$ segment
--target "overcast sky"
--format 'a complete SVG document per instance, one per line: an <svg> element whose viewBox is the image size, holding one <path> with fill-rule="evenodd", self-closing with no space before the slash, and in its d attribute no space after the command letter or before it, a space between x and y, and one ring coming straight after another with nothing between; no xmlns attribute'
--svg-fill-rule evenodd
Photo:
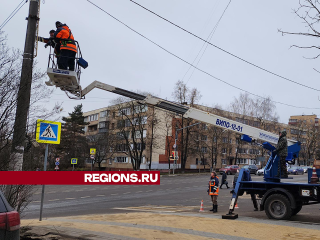
<svg viewBox="0 0 320 240"><path fill-rule="evenodd" d="M70 27L75 38L80 44L83 58L89 62L89 67L82 72L81 83L83 88L95 80L129 90L148 91L172 101L171 93L177 80L184 80L190 88L196 87L202 94L201 104L208 106L220 105L226 108L232 100L240 94L240 90L231 87L197 70L187 72L189 65L174 57L130 30L86 1L41 0L39 35L47 38L49 30L54 29L56 21L61 21ZM320 70L319 60L311 60L304 58L316 56L320 51L289 48L293 44L304 46L315 44L317 39L298 36L282 36L277 29L289 31L306 31L305 25L292 12L298 5L298 0L265 1L247 0L238 1L232 0L210 42L234 54L266 69L293 80L318 89L320 76L313 68ZM269 96L275 101L303 107L320 108L319 92L302 87L279 78L247 64L209 45L198 64L199 68L229 83L261 96ZM96 4L134 29L157 43L169 51L190 62L194 61L204 43L127 0L91 0ZM221 15L228 4L229 0L204 0L200 1L182 0L136 0L142 5L197 35L205 39L209 36ZM89 93L84 101L71 100L58 88L51 97L49 107L58 101L63 102L64 115L72 111L75 105L82 103L85 111L106 107L116 95L96 89ZM26 3L3 29L7 37L9 46L23 50L27 23L26 19L30 3ZM293 108L277 104L277 111L280 117L280 122L287 123L290 115L313 114L320 115L319 109ZM1 0L0 23L2 23L21 1L17 0ZM49 49L44 49L44 44L40 42L37 59L39 68L46 71Z"/></svg>

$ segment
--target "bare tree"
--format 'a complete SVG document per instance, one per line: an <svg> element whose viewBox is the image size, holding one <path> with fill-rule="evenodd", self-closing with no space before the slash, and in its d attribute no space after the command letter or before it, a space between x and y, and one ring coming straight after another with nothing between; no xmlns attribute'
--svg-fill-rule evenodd
<svg viewBox="0 0 320 240"><path fill-rule="evenodd" d="M115 152L114 150L118 147L117 143L118 143L116 134L115 134L114 130L112 130L107 127L108 130L105 132L99 133L95 135L91 135L87 136L87 139L89 146L96 149L96 153L94 162L98 164L99 170L101 170L101 164L103 161L107 161L113 158Z"/></svg>
<svg viewBox="0 0 320 240"><path fill-rule="evenodd" d="M22 56L21 51L9 48L6 43L6 39L1 32L0 35L0 170L5 171L14 168L14 155L10 154L11 145L16 107L21 74ZM47 100L53 91L48 89L44 83L44 78L47 74L36 68L37 63L34 60L33 69L31 95L26 134L29 140L33 137L34 127L35 120L40 117L44 118L61 111L61 105L59 104L55 106L53 110L47 110L47 108L41 105L40 101ZM15 185L1 185L0 187L5 194L11 206L21 212L26 207L29 202L29 197L33 194L32 190L34 186L21 185L23 186ZM24 163L23 170L34 170L32 165L30 165L31 159L36 160L31 158L30 152L32 152L34 156L38 149L34 149L30 143L30 141L26 141L26 145L24 159L29 160Z"/></svg>
<svg viewBox="0 0 320 240"><path fill-rule="evenodd" d="M120 97L113 101L116 105L117 110L118 114L118 118L116 126L118 139L123 141L120 143L118 143L119 148L123 149L121 151L130 156L132 166L134 170L139 170L143 159L146 146L147 128L147 116L148 106L140 104L135 101L131 101L126 98Z"/></svg>
<svg viewBox="0 0 320 240"><path fill-rule="evenodd" d="M298 35L310 37L314 37L318 38L320 37L320 33L316 28L320 20L320 4L318 0L299 0L299 6L298 8L294 10L295 15L302 20L307 30L308 31L300 32L294 32L282 31L281 29L277 30L284 35L288 34L293 35ZM320 49L320 46L316 45L308 46L301 46L293 45L293 47L295 47L307 49ZM313 59L319 58L320 54L316 55L318 56L313 57Z"/></svg>
<svg viewBox="0 0 320 240"><path fill-rule="evenodd" d="M194 107L201 98L201 95L199 91L195 88L194 87L191 91L189 89L184 82L180 80L176 82L174 90L172 94L174 98L174 100L181 104L188 104L192 107ZM186 163L189 151L190 139L190 133L191 129L186 126L191 126L193 122L194 124L194 120L189 118L185 119L181 115L181 121L178 121L179 125L178 124L179 128L186 128L181 131L181 137L179 140L179 148L181 151L181 167L184 171Z"/></svg>

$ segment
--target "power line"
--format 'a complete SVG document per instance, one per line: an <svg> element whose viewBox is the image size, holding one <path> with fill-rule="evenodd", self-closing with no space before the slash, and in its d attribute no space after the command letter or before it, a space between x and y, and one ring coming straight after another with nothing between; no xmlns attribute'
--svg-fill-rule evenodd
<svg viewBox="0 0 320 240"><path fill-rule="evenodd" d="M206 26L211 19L216 10L216 8L219 2L217 1L219 0L217 0L214 5L212 10L210 12L212 11L212 15L209 19L206 24ZM192 63L193 65L200 54L203 48L206 44L207 43L203 43L202 48L201 46L200 50L193 61ZM187 70L183 76L181 80L183 81L189 71L192 67L190 65ZM207 39L211 40L211 38L210 37L215 28L216 27L214 27L207 38ZM190 77L188 80L189 82Z"/></svg>
<svg viewBox="0 0 320 240"><path fill-rule="evenodd" d="M263 99L268 99L266 98L261 96L250 92L241 88L231 84L201 69L185 60L173 53L161 46L152 40L148 38L142 34L138 32L126 24L109 13L105 11L105 10L93 3L89 0L86 0L90 3L99 9L107 14L111 17L125 26L129 29L145 39L152 43L166 52L184 62L189 65L190 65L199 71L207 75L236 89L240 90L249 94ZM271 100L272 102L283 105L295 108L310 109L320 109L320 108L316 108L304 107L296 106L280 102Z"/></svg>
<svg viewBox="0 0 320 240"><path fill-rule="evenodd" d="M304 87L307 88L320 92L320 90L306 85L300 83L290 79L286 77L284 77L278 74L259 66L244 59L240 57L209 42L193 33L174 23L169 20L150 10L136 2L132 0L130 0L130 1L144 9L162 19L171 24L184 31L193 36L222 51L242 61L259 69L269 73L273 75L278 77L296 84Z"/></svg>
<svg viewBox="0 0 320 240"><path fill-rule="evenodd" d="M0 26L0 30L2 30L2 29L15 15L24 5L26 2L27 4L28 0L22 0L22 2L20 2L20 3L11 13L4 21ZM21 4L23 3L24 1L24 4Z"/></svg>
<svg viewBox="0 0 320 240"><path fill-rule="evenodd" d="M231 0L230 0L228 4L224 10L218 21L211 32L207 39L207 40L209 39L208 43L209 42L210 42L220 22L229 6L231 2ZM208 46L208 44L204 42L203 46L205 46L204 50L201 55L196 64L197 67L202 58ZM193 74L195 70L193 67L193 70L186 83L187 84L193 75ZM201 51L200 49L199 54Z"/></svg>

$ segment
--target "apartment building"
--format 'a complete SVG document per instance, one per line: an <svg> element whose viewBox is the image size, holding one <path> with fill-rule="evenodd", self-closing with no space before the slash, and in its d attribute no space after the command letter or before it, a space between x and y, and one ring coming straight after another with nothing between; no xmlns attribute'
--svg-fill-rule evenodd
<svg viewBox="0 0 320 240"><path fill-rule="evenodd" d="M85 135L89 137L110 132L117 136L117 143L110 147L113 154L109 154L108 159L104 159L101 164L101 167L111 170L123 169L132 170L132 163L128 148L134 149L135 148L142 152L142 156L140 169L149 169L150 166L153 169L168 169L169 167L169 151L166 151L166 140L172 137L172 118L165 117L167 114L161 110L139 104L133 101L114 105L107 107L94 110L84 113L85 120L88 124L85 128ZM127 135L128 141L133 143L128 144L124 139L123 133ZM156 118L156 124L152 124L152 118ZM90 164L92 160L88 159L87 163ZM135 136L131 136L133 131L135 131ZM136 125L134 130L132 125ZM170 163L173 164L172 159ZM92 147L95 147L93 143Z"/></svg>
<svg viewBox="0 0 320 240"><path fill-rule="evenodd" d="M298 115L290 116L289 120L290 132L292 139L294 139L301 142L301 150L299 156L299 162L304 165L308 165L315 159L317 155L319 155L320 144L319 140L320 136L318 132L319 122L319 118L314 114L310 115Z"/></svg>

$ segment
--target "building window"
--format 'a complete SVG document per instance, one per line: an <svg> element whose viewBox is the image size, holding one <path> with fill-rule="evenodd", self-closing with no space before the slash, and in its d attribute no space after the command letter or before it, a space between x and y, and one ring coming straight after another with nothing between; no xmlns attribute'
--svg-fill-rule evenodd
<svg viewBox="0 0 320 240"><path fill-rule="evenodd" d="M252 154L256 154L256 155L260 154L260 151L257 149L249 149L249 153Z"/></svg>
<svg viewBox="0 0 320 240"><path fill-rule="evenodd" d="M84 117L84 122L88 122L88 117Z"/></svg>
<svg viewBox="0 0 320 240"><path fill-rule="evenodd" d="M238 158L237 160L237 164L248 164L248 159Z"/></svg>
<svg viewBox="0 0 320 240"><path fill-rule="evenodd" d="M128 157L116 157L115 160L115 162L120 163L128 163Z"/></svg>
<svg viewBox="0 0 320 240"><path fill-rule="evenodd" d="M292 134L298 135L297 134L300 132L296 129L291 129L290 133L291 131L291 135Z"/></svg>
<svg viewBox="0 0 320 240"><path fill-rule="evenodd" d="M222 159L221 161L222 165L226 165L227 164L227 160L226 159Z"/></svg>
<svg viewBox="0 0 320 240"><path fill-rule="evenodd" d="M145 150L145 143L141 144L143 143L136 143L136 146L132 144L132 149L135 150L141 151Z"/></svg>
<svg viewBox="0 0 320 240"><path fill-rule="evenodd" d="M201 152L203 153L207 153L207 147L201 147Z"/></svg>
<svg viewBox="0 0 320 240"><path fill-rule="evenodd" d="M89 123L90 121L94 121L98 120L98 114L95 114L88 116Z"/></svg>
<svg viewBox="0 0 320 240"><path fill-rule="evenodd" d="M222 154L226 154L227 152L227 148L222 148Z"/></svg>
<svg viewBox="0 0 320 240"><path fill-rule="evenodd" d="M134 118L133 123L135 125L146 124L147 122L147 116L143 116L145 117Z"/></svg>
<svg viewBox="0 0 320 240"><path fill-rule="evenodd" d="M131 126L131 122L130 119L126 119L125 122L125 127L130 127Z"/></svg>
<svg viewBox="0 0 320 240"><path fill-rule="evenodd" d="M91 125L93 126L88 126L88 130L89 132L96 131L97 131L97 125Z"/></svg>
<svg viewBox="0 0 320 240"><path fill-rule="evenodd" d="M128 149L127 144L117 144L116 147L116 151L119 152L124 152L128 151Z"/></svg>
<svg viewBox="0 0 320 240"><path fill-rule="evenodd" d="M243 154L247 153L247 149L241 148L237 149L239 150L236 149L236 150L239 154Z"/></svg>
<svg viewBox="0 0 320 240"><path fill-rule="evenodd" d="M136 114L146 112L148 110L148 106L146 105L138 105L134 107L134 108Z"/></svg>
<svg viewBox="0 0 320 240"><path fill-rule="evenodd" d="M207 141L207 135L201 135L201 140L203 141Z"/></svg>
<svg viewBox="0 0 320 240"><path fill-rule="evenodd" d="M141 131L136 131L135 134L135 138L137 139L141 138ZM143 138L145 138L147 133L147 130L143 130Z"/></svg>
<svg viewBox="0 0 320 240"><path fill-rule="evenodd" d="M117 128L123 128L125 125L125 120L118 120L117 123Z"/></svg>
<svg viewBox="0 0 320 240"><path fill-rule="evenodd" d="M111 129L114 129L115 128L115 124L113 122L111 125Z"/></svg>
<svg viewBox="0 0 320 240"><path fill-rule="evenodd" d="M260 122L256 121L254 121L253 124L254 127L260 127Z"/></svg>
<svg viewBox="0 0 320 240"><path fill-rule="evenodd" d="M126 116L131 114L131 108L122 108L124 109L120 109L118 113L118 116L126 115Z"/></svg>

